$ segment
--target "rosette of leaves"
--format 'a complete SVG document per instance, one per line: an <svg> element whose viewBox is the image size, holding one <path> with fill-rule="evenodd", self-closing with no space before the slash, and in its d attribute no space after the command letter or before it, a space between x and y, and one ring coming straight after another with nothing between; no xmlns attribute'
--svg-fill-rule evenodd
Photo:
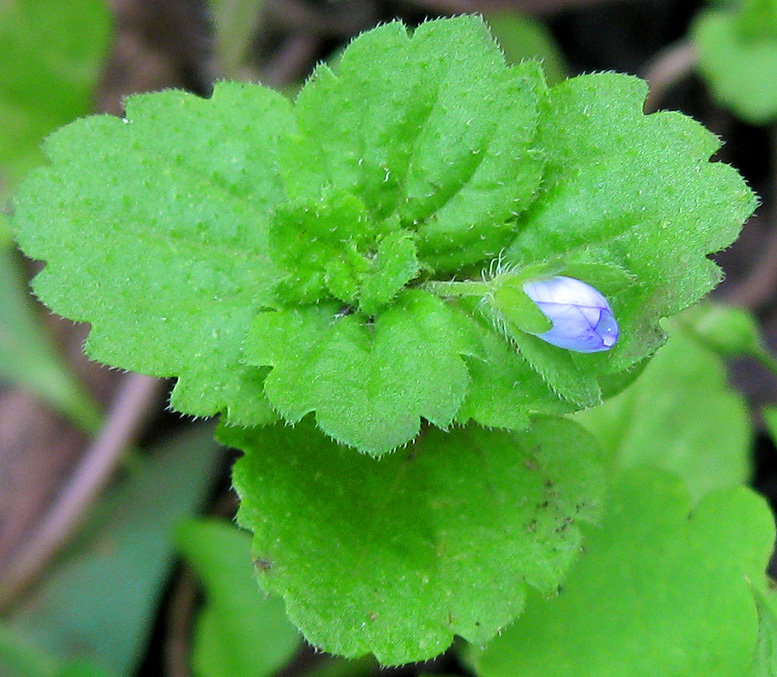
<svg viewBox="0 0 777 677"><path fill-rule="evenodd" d="M709 85L714 96L740 118L753 124L763 124L777 120L777 88L773 85L777 79L777 0L739 0L705 11L698 16L692 28L692 36L698 49L699 69Z"/></svg>
<svg viewBox="0 0 777 677"><path fill-rule="evenodd" d="M13 222L19 244L27 254L48 264L34 282L35 292L56 312L93 326L85 349L93 358L120 368L179 378L170 404L181 412L201 416L223 412L231 425L254 426L280 418L294 424L313 411L320 430L339 441L378 456L417 437L423 419L443 429L455 422L518 429L528 426L530 414L568 411L594 405L663 342L659 319L689 306L715 286L721 274L706 255L730 244L755 206L754 196L731 167L708 161L720 142L698 124L679 113L642 114L646 85L636 78L610 73L580 76L549 88L534 61L508 67L480 18L466 16L424 23L411 34L401 23L386 24L354 39L335 68L320 65L293 103L261 85L220 82L208 101L176 90L129 97L124 120L102 115L77 121L51 136L44 146L51 165L33 172L17 195ZM606 353L579 355L545 344L530 333L546 321L518 290L516 282L547 274L566 274L591 284L607 296L622 330L618 345ZM454 285L468 280L486 285L474 295L455 292Z"/></svg>

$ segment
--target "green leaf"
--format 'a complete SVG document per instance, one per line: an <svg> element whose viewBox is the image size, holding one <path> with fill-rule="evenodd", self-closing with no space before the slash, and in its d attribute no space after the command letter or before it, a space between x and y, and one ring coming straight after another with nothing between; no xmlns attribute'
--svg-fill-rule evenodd
<svg viewBox="0 0 777 677"><path fill-rule="evenodd" d="M286 663L298 650L302 638L286 618L282 601L277 598L266 598L261 595L253 571L250 553L250 535L239 531L233 525L217 520L192 520L183 523L176 529L176 541L186 560L194 569L204 584L206 596L205 606L198 618L192 659L195 673L207 677L232 676L261 677L272 675Z"/></svg>
<svg viewBox="0 0 777 677"><path fill-rule="evenodd" d="M210 440L211 428L197 427L189 430L161 447L110 493L72 551L65 554L43 582L5 618L10 626L61 659L84 658L118 675L130 674L144 650L156 617L157 605L173 562L172 528L181 518L194 512L205 495L219 450Z"/></svg>
<svg viewBox="0 0 777 677"><path fill-rule="evenodd" d="M777 608L777 599L773 589L760 592L753 589L759 617L758 634L752 670L749 674L753 677L777 677L777 616L775 612Z"/></svg>
<svg viewBox="0 0 777 677"><path fill-rule="evenodd" d="M494 257L509 241L512 228L507 220L530 205L540 182L543 163L539 154L530 152L536 128L538 95L546 87L538 65L529 63L506 69L502 55L480 18L465 16L423 23L411 37L400 23L390 23L361 35L350 44L335 71L321 65L298 97L295 109L300 135L281 157L290 197L320 198L322 185L331 184L359 196L377 221L397 214L403 226L417 232L420 259L434 268L450 271Z"/></svg>
<svg viewBox="0 0 777 677"><path fill-rule="evenodd" d="M709 10L700 14L692 25L691 34L697 48L700 74L704 77L716 99L742 119L753 124L765 124L777 119L777 92L773 84L777 79L777 2L773 0L750 0L742 3L741 9L729 8Z"/></svg>
<svg viewBox="0 0 777 677"><path fill-rule="evenodd" d="M106 115L79 120L48 139L46 149L53 166L33 172L17 194L15 224L17 238L28 255L47 260L47 266L34 282L35 291L47 305L77 321L89 321L93 326L85 349L95 359L116 366L153 375L179 377L171 402L181 412L207 416L225 409L232 420L258 423L273 418L260 389L264 372L241 364L241 344L258 308L272 302L271 289L279 276L268 257L266 224L269 212L282 198L275 159L278 137L293 126L290 104L279 95L260 87L222 82L209 102L176 90L127 99L127 122Z"/></svg>
<svg viewBox="0 0 777 677"><path fill-rule="evenodd" d="M757 319L747 309L705 301L677 316L673 322L684 332L724 357L758 356L764 351L763 340Z"/></svg>
<svg viewBox="0 0 777 677"><path fill-rule="evenodd" d="M529 427L531 412L550 414L562 414L575 410L572 406L557 397L540 375L521 359L516 349L507 343L503 338L492 331L482 331L482 351L481 355L465 357L472 381L465 400L457 415L457 422L464 423L471 419L485 426L521 430Z"/></svg>
<svg viewBox="0 0 777 677"><path fill-rule="evenodd" d="M746 356L757 359L768 369L777 374L777 361L766 345L758 321L752 313L743 308L716 303L706 302L689 309L674 319L674 323L685 333L706 347L727 358Z"/></svg>
<svg viewBox="0 0 777 677"><path fill-rule="evenodd" d="M693 499L698 500L714 490L735 487L747 480L750 473L750 453L753 434L748 407L743 397L727 384L726 366L720 358L675 327L667 344L659 350L634 384L599 407L578 414L576 419L597 436L614 469L650 465L674 472L685 481Z"/></svg>
<svg viewBox="0 0 777 677"><path fill-rule="evenodd" d="M14 184L27 169L39 163L42 158L38 147L43 137L61 125L89 112L92 108L93 91L106 55L111 29L111 19L106 3L101 0L75 0L65 3L54 0L7 0L0 4L0 91L0 165L0 183Z"/></svg>
<svg viewBox="0 0 777 677"><path fill-rule="evenodd" d="M347 303L353 303L357 300L361 278L367 271L369 263L360 253L359 249L365 239L364 234L369 216L363 202L344 191L332 190L316 201L298 200L279 206L273 218L269 236L269 249L273 260L287 272L280 282L282 298L299 303L313 303L329 294Z"/></svg>
<svg viewBox="0 0 777 677"><path fill-rule="evenodd" d="M334 70L321 65L293 105L263 87L222 83L208 102L176 91L131 97L125 121L104 117L79 121L52 136L46 146L53 165L32 175L18 194L13 226L26 253L48 261L34 288L46 304L68 317L93 324L86 350L96 359L123 368L179 379L170 402L179 411L200 416L223 412L231 424L253 426L273 421L277 413L293 423L312 410L325 433L375 455L412 440L424 419L441 427L465 418L503 427L524 425L531 411L548 412L550 392L563 410L594 405L662 343L659 319L690 305L713 287L720 273L705 255L729 244L754 205L753 196L732 168L707 162L719 142L696 123L678 114L643 115L644 83L612 73L576 78L548 90L538 65L529 61L509 68L480 18L467 16L424 23L412 34L395 22L356 37ZM503 262L518 275L559 267L603 282L622 330L619 345L607 354L577 355L549 346L522 331L536 325L525 302L512 333L480 321L491 290L490 272L501 269ZM498 371L532 376L509 383L502 375L499 390L522 407L498 415L484 379ZM469 285L467 294L447 293L455 284ZM493 332L508 350L494 347ZM470 357L484 361L468 371ZM484 359L486 344L496 361Z"/></svg>
<svg viewBox="0 0 777 677"><path fill-rule="evenodd" d="M586 527L585 554L571 572L557 598L544 600L534 594L523 617L474 658L479 677L530 676L557 677L577 675L652 677L656 675L722 677L748 674L758 635L758 616L750 582L761 579L773 547L774 529L772 515L763 500L745 487L709 494L691 512L691 502L683 484L666 473L645 469L624 471L613 484L602 528Z"/></svg>
<svg viewBox="0 0 777 677"><path fill-rule="evenodd" d="M260 313L254 322L246 344L247 363L274 367L264 383L267 396L286 421L296 422L312 411L316 411L316 422L322 430L336 439L375 455L380 455L414 438L420 430L421 417L442 428L452 423L464 399L470 379L462 354L477 355L479 350L471 323L435 296L419 290L405 291L397 302L371 322L366 322L358 315L343 315L334 304Z"/></svg>
<svg viewBox="0 0 777 677"><path fill-rule="evenodd" d="M95 430L101 418L97 407L47 339L42 325L32 309L22 270L12 251L0 244L0 333L0 380L27 388L43 400L66 415L77 425L88 431Z"/></svg>
<svg viewBox="0 0 777 677"><path fill-rule="evenodd" d="M360 290L360 308L366 315L374 315L380 308L394 299L402 288L419 273L420 265L417 256L415 243L411 235L405 232L392 232L380 241L375 257L374 271L364 282Z"/></svg>
<svg viewBox="0 0 777 677"><path fill-rule="evenodd" d="M494 432L473 426L443 432L430 427L412 446L378 460L350 452L318 434L308 420L293 429L279 426L254 430L221 427L221 441L244 450L246 455L236 464L233 480L242 499L239 521L254 532L254 555L261 584L268 592L283 595L288 615L311 643L330 652L353 658L371 651L383 665L428 659L446 649L456 633L478 644L487 641L523 610L527 585L548 594L554 590L581 548L577 521L596 519L603 490L595 443L580 427L564 419L539 419L527 433Z"/></svg>
<svg viewBox="0 0 777 677"><path fill-rule="evenodd" d="M548 158L542 192L522 219L520 232L503 259L514 268L537 265L541 260L604 263L621 269L633 281L607 297L621 329L618 344L608 352L589 355L570 354L567 360L526 354L526 358L547 375L549 382L560 394L583 404L579 375L589 382L606 374L626 370L653 353L665 338L657 322L695 302L716 285L721 273L705 254L728 246L756 205L754 196L731 166L707 161L720 142L697 123L678 113L662 112L646 116L641 112L647 85L635 78L609 73L572 78L550 89L543 103L537 142ZM585 387L589 397L596 393L594 384Z"/></svg>

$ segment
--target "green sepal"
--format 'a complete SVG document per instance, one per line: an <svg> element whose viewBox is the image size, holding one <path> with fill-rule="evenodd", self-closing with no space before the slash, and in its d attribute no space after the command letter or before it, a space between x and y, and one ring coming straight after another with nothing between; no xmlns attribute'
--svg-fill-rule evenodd
<svg viewBox="0 0 777 677"><path fill-rule="evenodd" d="M522 287L522 280L514 278L506 279L500 283L489 297L487 297L485 307L494 312L497 326L503 325L509 335L514 334L516 330L533 334L539 334L552 329L553 323L527 295Z"/></svg>

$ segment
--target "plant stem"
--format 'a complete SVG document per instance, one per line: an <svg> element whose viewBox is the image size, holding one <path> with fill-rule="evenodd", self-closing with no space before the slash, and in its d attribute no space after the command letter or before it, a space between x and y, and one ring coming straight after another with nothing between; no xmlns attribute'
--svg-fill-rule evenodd
<svg viewBox="0 0 777 677"><path fill-rule="evenodd" d="M439 296L448 297L471 297L475 296L480 297L484 296L493 290L493 285L487 282L481 281L431 281L421 285L421 288Z"/></svg>

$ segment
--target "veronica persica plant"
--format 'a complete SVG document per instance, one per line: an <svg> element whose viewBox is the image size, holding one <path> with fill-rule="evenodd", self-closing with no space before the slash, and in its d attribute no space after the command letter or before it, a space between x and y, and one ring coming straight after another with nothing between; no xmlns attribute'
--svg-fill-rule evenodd
<svg viewBox="0 0 777 677"><path fill-rule="evenodd" d="M551 596L581 551L580 525L601 515L604 479L597 443L583 428L559 415L597 404L665 341L658 321L696 302L719 282L720 270L706 255L730 245L756 204L753 195L733 168L708 161L720 142L696 122L678 113L643 114L645 82L613 73L580 76L549 88L537 62L508 67L480 18L465 16L422 24L412 34L400 23L385 24L354 39L335 68L320 65L293 102L260 85L220 82L208 101L177 90L129 97L124 120L100 115L75 122L47 139L49 166L32 173L17 195L13 220L19 244L29 256L47 261L33 285L40 298L58 313L91 324L87 353L114 366L177 379L170 405L185 414L222 416L219 439L244 451L233 478L242 501L238 520L254 532L254 553L261 585L284 598L288 615L314 645L351 657L372 651L385 665L426 659L447 648L455 634L482 645L521 613L529 588Z"/></svg>

